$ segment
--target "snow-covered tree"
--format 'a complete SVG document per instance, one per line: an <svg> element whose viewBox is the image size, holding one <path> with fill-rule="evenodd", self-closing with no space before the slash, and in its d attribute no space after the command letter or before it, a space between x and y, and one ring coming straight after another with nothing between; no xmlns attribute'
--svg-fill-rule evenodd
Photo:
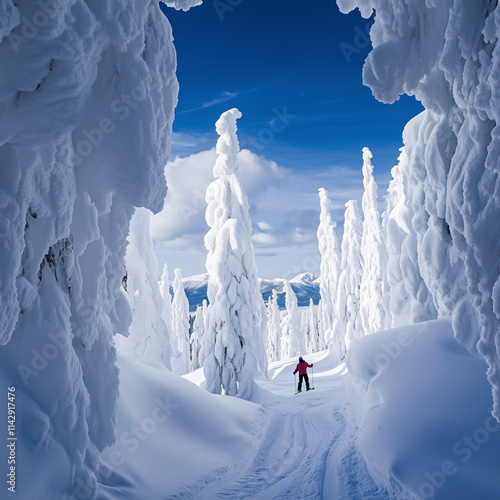
<svg viewBox="0 0 500 500"><path fill-rule="evenodd" d="M385 325L385 311L383 306L385 263L385 247L382 237L380 215L377 203L377 185L373 177L372 153L366 146L363 150L363 179L364 191L362 199L362 206L364 218L363 223L361 246L361 252L363 264L363 268L360 292L360 310L361 324L365 334L381 330Z"/></svg>
<svg viewBox="0 0 500 500"><path fill-rule="evenodd" d="M284 284L285 294L286 313L281 321L282 341L282 358L297 356L305 353L304 341L301 329L300 317L296 295L288 281Z"/></svg>
<svg viewBox="0 0 500 500"><path fill-rule="evenodd" d="M272 291L272 297L270 296L267 303L268 325L268 335L267 350L268 358L271 362L280 359L281 349L281 338L280 315L277 292L274 288Z"/></svg>
<svg viewBox="0 0 500 500"><path fill-rule="evenodd" d="M409 234L402 244L401 269L405 270L405 261L418 268L439 316L451 315L453 328L458 339L473 352L479 352L488 364L488 378L493 387L494 414L500 422L500 295L500 254L497 247L500 237L500 199L498 195L500 183L500 108L498 95L500 59L500 9L497 1L447 0L436 2L406 2L403 10L398 0L336 0L345 12L359 6L368 17L374 7L378 13L370 33L373 47L363 70L365 83L370 86L377 99L390 104L406 93L415 96L427 108L407 124L402 136L408 160L406 194L412 223ZM413 290L406 288L418 302L419 283L415 281Z"/></svg>
<svg viewBox="0 0 500 500"><path fill-rule="evenodd" d="M363 266L361 253L362 223L357 203L354 199L346 203L346 208L344 226L344 232L341 249L342 253L341 272L339 279L336 314L335 336L331 348L334 353L338 363L342 360L348 347L358 338L363 335L360 314L360 290Z"/></svg>
<svg viewBox="0 0 500 500"><path fill-rule="evenodd" d="M203 366L204 359L203 338L205 334L206 328L206 318L208 306L206 298L202 303L201 316L200 320L201 334L199 343L198 356L198 368Z"/></svg>
<svg viewBox="0 0 500 500"><path fill-rule="evenodd" d="M340 272L340 259L339 244L337 236L335 232L336 222L332 221L330 210L330 202L327 191L323 188L319 188L320 208L320 221L317 233L319 250L321 255L320 274L320 292L322 304L322 332L324 339L322 343L327 346L330 346L333 338L333 330L336 306L336 299L338 283Z"/></svg>
<svg viewBox="0 0 500 500"><path fill-rule="evenodd" d="M177 339L177 347L181 354L181 359L177 362L176 371L181 374L186 373L190 370L191 366L190 341L190 337L189 333L190 329L189 316L189 303L183 285L181 270L178 267L174 272L173 292L174 292L171 309L171 316L172 328Z"/></svg>
<svg viewBox="0 0 500 500"><path fill-rule="evenodd" d="M192 360L192 370L195 370L202 366L200 362L200 354L201 344L204 332L204 314L206 310L206 302L205 300L202 306L197 306L192 328L191 356Z"/></svg>
<svg viewBox="0 0 500 500"><path fill-rule="evenodd" d="M245 399L251 398L254 385L254 377L260 374L265 376L267 371L266 338L267 321L265 305L261 295L251 238L252 230L247 197L240 182L237 154L239 150L236 121L242 115L236 108L221 114L215 128L220 136L216 149L218 156L213 172L216 180L208 186L206 196L207 205L206 220L210 229L205 237L205 245L208 251L206 267L209 274L208 293L209 304L207 312L206 329L203 341L204 365L207 388L210 392L219 393L223 390L228 395L238 395Z"/></svg>
<svg viewBox="0 0 500 500"><path fill-rule="evenodd" d="M310 300L307 316L309 336L309 343L308 350L310 353L319 351L318 343L319 339L318 320L318 308L314 305L312 297Z"/></svg>
<svg viewBox="0 0 500 500"><path fill-rule="evenodd" d="M170 360L172 353L170 342L171 333L162 318L163 306L163 301L156 276L158 267L158 263L150 233L150 213L148 209L138 207L131 221L128 239L129 243L125 257L125 263L127 274L125 295L132 310L132 321L127 338L119 334L115 338L115 344L118 351L133 359L154 359L161 362L170 369Z"/></svg>
<svg viewBox="0 0 500 500"><path fill-rule="evenodd" d="M169 272L168 266L165 262L162 275L160 282L160 291L163 301L163 308L162 317L170 331L172 331L171 324L171 308L172 296L170 291L170 287Z"/></svg>
<svg viewBox="0 0 500 500"><path fill-rule="evenodd" d="M317 308L317 312L318 334L318 350L322 350L326 349L326 346L324 340L324 333L323 335L324 330L323 323L322 302L320 299ZM334 319L334 330L335 328L337 323Z"/></svg>
<svg viewBox="0 0 500 500"><path fill-rule="evenodd" d="M6 385L16 385L22 394L16 431L23 438L22 459L23 480L16 482L18 498L95 498L99 495L98 472L100 452L114 443L119 381L114 341L116 332L127 335L132 316L122 285L129 225L136 206L159 212L166 194L164 168L169 156L170 135L177 98L176 59L171 26L156 2L68 2L1 2L0 52L2 59L1 111L0 242L2 258L0 269L0 364ZM47 345L57 345L57 353L35 376L18 371L27 366L31 369L34 350L41 353ZM41 466L53 469L40 480L29 481ZM111 111L117 102L126 113L127 119ZM125 106L123 98L140 95Z"/></svg>

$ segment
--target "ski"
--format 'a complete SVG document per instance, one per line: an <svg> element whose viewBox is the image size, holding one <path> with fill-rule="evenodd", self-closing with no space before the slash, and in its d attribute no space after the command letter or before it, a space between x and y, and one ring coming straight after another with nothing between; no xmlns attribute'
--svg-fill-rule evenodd
<svg viewBox="0 0 500 500"><path fill-rule="evenodd" d="M300 393L305 392L309 392L307 390L305 391L300 391ZM308 390L313 390L316 388L313 387ZM295 395L299 394L299 392L295 392Z"/></svg>

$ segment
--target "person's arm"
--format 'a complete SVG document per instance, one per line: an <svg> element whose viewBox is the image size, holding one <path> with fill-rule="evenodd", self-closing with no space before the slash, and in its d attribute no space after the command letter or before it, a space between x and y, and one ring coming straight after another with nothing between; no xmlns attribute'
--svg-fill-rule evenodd
<svg viewBox="0 0 500 500"><path fill-rule="evenodd" d="M307 363L308 368L309 367L313 367L313 364L311 364Z"/></svg>

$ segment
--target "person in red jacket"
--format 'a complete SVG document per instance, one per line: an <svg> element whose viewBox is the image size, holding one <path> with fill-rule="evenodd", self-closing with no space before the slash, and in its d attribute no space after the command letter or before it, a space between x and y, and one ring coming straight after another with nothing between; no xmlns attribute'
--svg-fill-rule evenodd
<svg viewBox="0 0 500 500"><path fill-rule="evenodd" d="M308 363L301 357L299 357L299 362L294 372L293 371L294 375L298 372L299 374L298 391L300 394L303 380L305 380L306 388L307 391L311 390L310 389L309 381L308 377L307 370L308 367L312 367L314 365Z"/></svg>

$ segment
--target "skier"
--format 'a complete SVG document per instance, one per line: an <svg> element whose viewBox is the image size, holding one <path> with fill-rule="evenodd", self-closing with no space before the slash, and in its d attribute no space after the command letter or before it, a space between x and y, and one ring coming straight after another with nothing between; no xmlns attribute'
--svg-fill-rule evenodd
<svg viewBox="0 0 500 500"><path fill-rule="evenodd" d="M305 380L306 390L309 391L310 389L309 380L307 372L307 367L313 367L313 364L308 363L301 357L299 357L299 362L294 372L294 376L298 372L299 374L298 393L302 392L301 390L303 378Z"/></svg>

